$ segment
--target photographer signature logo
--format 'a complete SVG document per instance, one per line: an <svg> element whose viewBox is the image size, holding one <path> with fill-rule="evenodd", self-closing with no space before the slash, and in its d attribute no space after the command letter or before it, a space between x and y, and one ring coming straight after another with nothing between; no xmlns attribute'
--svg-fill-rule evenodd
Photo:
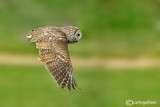
<svg viewBox="0 0 160 107"><path fill-rule="evenodd" d="M148 100L144 101L139 101L141 100L136 101L129 99L127 100L125 101L127 102L125 102L127 106L137 105L138 104L143 105L156 104L158 103L155 101Z"/></svg>

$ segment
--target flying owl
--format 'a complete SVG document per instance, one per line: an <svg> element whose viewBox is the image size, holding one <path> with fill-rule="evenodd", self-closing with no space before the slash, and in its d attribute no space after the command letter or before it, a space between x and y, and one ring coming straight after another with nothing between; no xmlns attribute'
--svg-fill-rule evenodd
<svg viewBox="0 0 160 107"><path fill-rule="evenodd" d="M63 89L67 86L70 91L71 91L71 86L74 90L77 85L73 74L73 70L71 61L68 50L68 44L71 43L75 43L79 41L82 37L82 34L79 28L72 26L57 27L53 26L43 26L45 27L41 27L31 30L33 31L26 36L26 37L31 39L31 42L36 42L36 48L40 49L39 50L39 60L46 63L45 64L46 68L50 73L54 79L59 87L61 85L62 90Z"/></svg>

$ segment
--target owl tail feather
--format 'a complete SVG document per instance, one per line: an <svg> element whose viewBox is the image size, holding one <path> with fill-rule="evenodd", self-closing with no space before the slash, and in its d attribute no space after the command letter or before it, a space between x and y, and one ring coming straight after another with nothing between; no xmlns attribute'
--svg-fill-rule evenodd
<svg viewBox="0 0 160 107"><path fill-rule="evenodd" d="M73 76L69 78L68 87L69 91L71 91L71 87L75 90L77 91L76 87L77 88L80 90L81 90L78 86Z"/></svg>
<svg viewBox="0 0 160 107"><path fill-rule="evenodd" d="M75 84L76 88L78 88L79 90L83 90L77 86L79 85L77 84L75 80Z"/></svg>

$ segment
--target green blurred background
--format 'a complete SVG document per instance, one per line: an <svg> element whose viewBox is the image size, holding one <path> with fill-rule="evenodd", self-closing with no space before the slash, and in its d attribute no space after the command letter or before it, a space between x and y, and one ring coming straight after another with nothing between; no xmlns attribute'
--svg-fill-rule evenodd
<svg viewBox="0 0 160 107"><path fill-rule="evenodd" d="M137 59L143 57L148 57L152 59L160 59L160 1L158 0L63 0L65 1L57 0L0 0L0 55L3 54L22 56L20 55L33 56L38 56L38 51L35 47L34 43L30 44L30 41L25 38L26 34L33 29L39 27L47 25L60 26L74 25L80 28L83 34L83 37L81 41L69 47L71 58L100 58L104 60L111 59ZM95 66L91 67L74 67L74 74L79 86L82 90L78 92L74 91L70 93L67 89L62 90L56 85L48 72L46 71L44 66L34 65L36 66L30 66L26 64L22 65L3 64L3 61L0 65L0 107L65 107L63 106L78 107L121 107L126 106L124 102L128 99L132 99L136 101L141 100L141 101L152 100L157 101L158 104L148 106L159 107L160 105L160 84L159 86L160 76L159 67L128 68L119 69ZM134 107L138 107L143 105L134 105ZM10 60L6 58L6 60Z"/></svg>

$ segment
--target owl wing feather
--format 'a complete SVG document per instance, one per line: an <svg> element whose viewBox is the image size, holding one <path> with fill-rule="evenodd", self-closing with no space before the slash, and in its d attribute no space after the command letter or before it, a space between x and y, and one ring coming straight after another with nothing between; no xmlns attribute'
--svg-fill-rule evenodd
<svg viewBox="0 0 160 107"><path fill-rule="evenodd" d="M44 36L39 37L39 38L36 43L36 46L39 50L39 58L42 62L46 62L46 68L54 78L57 83L58 87L60 84L62 89L63 89L67 86L70 91L71 91L71 86L74 90L76 85L77 88L77 85L74 78L73 74L73 70L71 61L68 50L68 46L66 40L66 36L63 32L59 31L57 31L59 36L56 35L52 32L48 33L44 32L48 35L41 34Z"/></svg>

